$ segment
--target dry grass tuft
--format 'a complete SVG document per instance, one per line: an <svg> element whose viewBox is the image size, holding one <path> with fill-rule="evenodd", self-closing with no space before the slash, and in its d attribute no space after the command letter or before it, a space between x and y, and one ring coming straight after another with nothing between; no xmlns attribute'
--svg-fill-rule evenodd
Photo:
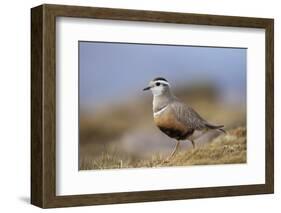
<svg viewBox="0 0 281 213"><path fill-rule="evenodd" d="M175 156L167 165L171 166L198 165L223 164L246 163L246 128L240 127L235 129L228 132L227 133L216 138L210 143L189 151L182 152Z"/></svg>
<svg viewBox="0 0 281 213"><path fill-rule="evenodd" d="M177 153L169 162L165 162L165 157L158 154L153 155L150 160L140 160L130 156L125 157L124 153L113 152L107 153L103 153L99 158L93 159L86 157L80 159L80 170L103 169L132 168L149 167L157 167L178 166L199 165L222 164L229 164L246 163L246 152L247 148L246 143L246 129L243 127L239 127L234 129L227 131L227 134L223 134L216 138L211 141L210 143L199 146L197 148Z"/></svg>

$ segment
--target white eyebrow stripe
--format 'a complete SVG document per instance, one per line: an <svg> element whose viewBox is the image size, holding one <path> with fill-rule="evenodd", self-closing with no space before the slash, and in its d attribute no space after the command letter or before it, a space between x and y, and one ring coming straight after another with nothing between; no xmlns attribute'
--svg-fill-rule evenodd
<svg viewBox="0 0 281 213"><path fill-rule="evenodd" d="M160 80L156 80L158 81L155 81L155 83L159 83L163 84L170 85L167 81Z"/></svg>

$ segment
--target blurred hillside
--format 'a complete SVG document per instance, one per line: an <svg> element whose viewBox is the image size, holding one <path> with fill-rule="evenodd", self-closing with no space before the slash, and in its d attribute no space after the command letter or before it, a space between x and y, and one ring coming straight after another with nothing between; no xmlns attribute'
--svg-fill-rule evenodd
<svg viewBox="0 0 281 213"><path fill-rule="evenodd" d="M141 160L136 158L130 157L124 157L124 153L114 152L103 153L99 158L94 159L90 157L85 157L80 160L80 168L85 170L98 169L105 169L128 168L151 167L179 166L198 165L223 164L227 164L246 163L247 156L246 151L246 129L243 127L239 127L228 131L228 134L223 134L204 145L188 150L182 150L178 153L168 162L165 161L166 157L160 154L155 154L149 157L151 159Z"/></svg>
<svg viewBox="0 0 281 213"><path fill-rule="evenodd" d="M80 169L94 169L117 168L121 161L122 168L140 166L153 161L152 158L159 159L165 158L171 151L176 141L168 137L161 132L153 123L152 106L152 95L148 93L141 93L137 99L132 98L127 100L102 106L93 110L90 108L80 110L79 154L80 165ZM205 82L200 84L198 83L188 87L182 86L178 88L172 88L175 94L184 102L195 109L200 115L211 123L216 124L224 124L226 130L235 129L240 126L246 126L246 107L245 103L233 105L224 103L220 100L219 90ZM220 133L216 131L211 131L195 141L197 147L203 147L217 137ZM190 148L192 147L189 141L181 141L181 152L195 152ZM211 160L207 161L201 160L206 164L219 163ZM180 159L175 162L170 162L170 165L179 165ZM229 158L228 163L236 163L235 159ZM95 162L100 162L96 165L90 165ZM102 162L108 162L102 167ZM232 143L239 143L240 139ZM211 145L204 148L211 149ZM218 143L219 147L223 143ZM187 162L182 162L183 166ZM201 159L207 159L205 156ZM227 161L221 161L222 163Z"/></svg>

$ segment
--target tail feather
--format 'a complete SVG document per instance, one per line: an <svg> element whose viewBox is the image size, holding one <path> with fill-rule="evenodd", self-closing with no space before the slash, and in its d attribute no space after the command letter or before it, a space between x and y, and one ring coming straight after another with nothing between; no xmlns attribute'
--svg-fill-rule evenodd
<svg viewBox="0 0 281 213"><path fill-rule="evenodd" d="M215 125L207 123L206 122L205 126L210 129L219 130L224 133L226 134L226 131L223 129L221 129L225 126L223 125Z"/></svg>

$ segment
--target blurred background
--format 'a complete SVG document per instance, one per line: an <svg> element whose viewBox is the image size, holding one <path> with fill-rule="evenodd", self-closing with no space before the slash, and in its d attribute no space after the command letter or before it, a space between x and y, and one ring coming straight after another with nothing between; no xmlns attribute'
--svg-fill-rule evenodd
<svg viewBox="0 0 281 213"><path fill-rule="evenodd" d="M224 124L226 130L246 126L246 60L247 48L231 48L142 44L91 42L79 41L79 161L80 169L126 168L130 167L149 166L150 159L161 159L169 154L175 144L175 140L169 138L159 130L153 123L152 104L152 95L150 91L145 92L141 91L154 77L164 77L170 82L172 90L182 101L191 106L209 122L215 124ZM198 146L208 143L220 133L213 131L203 136L195 142ZM185 150L191 149L191 144L187 141L182 141L180 149ZM139 164L143 160L146 164Z"/></svg>

